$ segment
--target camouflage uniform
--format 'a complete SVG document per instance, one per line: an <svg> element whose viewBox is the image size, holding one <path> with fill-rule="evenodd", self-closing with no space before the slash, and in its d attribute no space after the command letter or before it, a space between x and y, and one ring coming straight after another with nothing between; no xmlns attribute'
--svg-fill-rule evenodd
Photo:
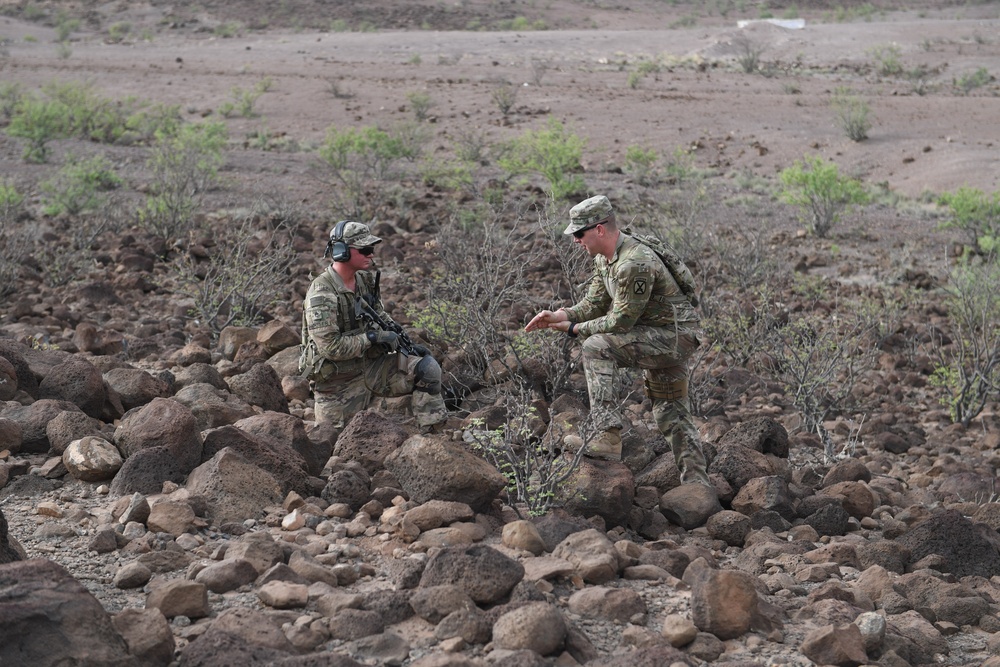
<svg viewBox="0 0 1000 667"><path fill-rule="evenodd" d="M564 311L575 325L574 333L584 338L582 345L583 361L591 405L598 429L619 429L623 426L618 397L618 368L643 368L646 393L650 397L657 426L669 443L684 481L708 482L700 439L687 404L687 359L698 346L699 316L669 271L651 249L625 233L620 233L614 256L609 261L602 253L594 256L595 272L583 300ZM606 197L598 196L578 204L572 212L567 234L594 226L613 213Z"/></svg>
<svg viewBox="0 0 1000 667"><path fill-rule="evenodd" d="M430 426L443 422L448 416L441 394L422 391L416 385L417 365L427 357L409 356L399 352L390 352L380 345L373 345L366 336L367 324L355 316L356 293L362 295L385 321L391 322L377 294L374 273L360 270L355 276L356 283L354 292L347 289L342 279L331 267L313 281L305 297L303 317L301 372L313 382L316 422L329 421L342 428L354 414L369 406L376 397L392 397L412 394L411 407L419 426Z"/></svg>

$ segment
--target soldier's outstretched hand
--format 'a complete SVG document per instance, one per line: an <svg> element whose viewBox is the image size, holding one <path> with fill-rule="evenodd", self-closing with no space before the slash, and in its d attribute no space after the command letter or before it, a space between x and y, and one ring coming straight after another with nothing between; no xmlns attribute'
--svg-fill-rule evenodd
<svg viewBox="0 0 1000 667"><path fill-rule="evenodd" d="M568 317L564 311L560 310L555 311L543 310L533 317L531 321L525 326L525 331L528 332L538 329L553 328L560 328L553 326L559 323L568 321Z"/></svg>

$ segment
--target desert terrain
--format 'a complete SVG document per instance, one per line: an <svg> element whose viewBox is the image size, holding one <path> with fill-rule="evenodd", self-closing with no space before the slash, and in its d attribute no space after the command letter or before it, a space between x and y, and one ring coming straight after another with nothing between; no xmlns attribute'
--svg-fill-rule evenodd
<svg viewBox="0 0 1000 667"><path fill-rule="evenodd" d="M808 3L531 1L94 3L2 1L0 9L0 517L0 665L231 665L996 665L1000 647L1000 541L997 305L989 252L962 228L943 196L970 188L995 198L1000 188L1000 10L998 2ZM625 378L628 429L622 463L584 460L551 509L532 516L475 448L485 423L516 449L586 426L587 398L577 346L550 335L519 332L534 311L573 303L589 270L582 253L561 234L570 206L592 194L607 194L624 220L670 240L695 272L706 336L692 363L691 404L711 461L712 493L682 485L636 376ZM308 386L296 367L302 301L333 224L361 218L384 240L378 254L386 310L443 362L453 411L446 433L420 436L403 400L381 401L340 432L315 423ZM807 210L788 201L787 169L817 156L866 193L819 234ZM955 414L954 392L961 363L985 365L982 403ZM87 436L100 440L125 462L84 473L66 456ZM25 122L29 103L51 101L94 113L58 125ZM838 112L847 103L863 109L866 137L851 139ZM545 155L572 154L554 168L524 163L547 140ZM395 143L335 152L363 134ZM181 144L178 127L216 128ZM970 327L959 294L983 320ZM955 271L974 267L963 289Z"/></svg>

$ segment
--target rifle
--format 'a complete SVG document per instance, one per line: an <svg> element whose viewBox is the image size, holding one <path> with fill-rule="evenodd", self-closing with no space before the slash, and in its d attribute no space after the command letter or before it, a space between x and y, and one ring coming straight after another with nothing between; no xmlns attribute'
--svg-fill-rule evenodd
<svg viewBox="0 0 1000 667"><path fill-rule="evenodd" d="M365 321L374 326L386 331L390 331L397 334L399 342L399 349L408 356L421 356L416 350L416 345L405 332L401 326L393 321L386 322L372 306L367 301L363 295L357 295L355 302L355 316L360 319Z"/></svg>

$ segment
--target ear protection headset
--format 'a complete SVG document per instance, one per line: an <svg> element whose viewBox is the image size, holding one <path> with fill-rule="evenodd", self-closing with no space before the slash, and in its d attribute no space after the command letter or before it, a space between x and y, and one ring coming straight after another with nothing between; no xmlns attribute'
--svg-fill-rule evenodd
<svg viewBox="0 0 1000 667"><path fill-rule="evenodd" d="M334 262L346 262L350 260L351 254L351 249L343 239L344 229L349 220L342 220L336 224L327 247L326 254L330 256Z"/></svg>

